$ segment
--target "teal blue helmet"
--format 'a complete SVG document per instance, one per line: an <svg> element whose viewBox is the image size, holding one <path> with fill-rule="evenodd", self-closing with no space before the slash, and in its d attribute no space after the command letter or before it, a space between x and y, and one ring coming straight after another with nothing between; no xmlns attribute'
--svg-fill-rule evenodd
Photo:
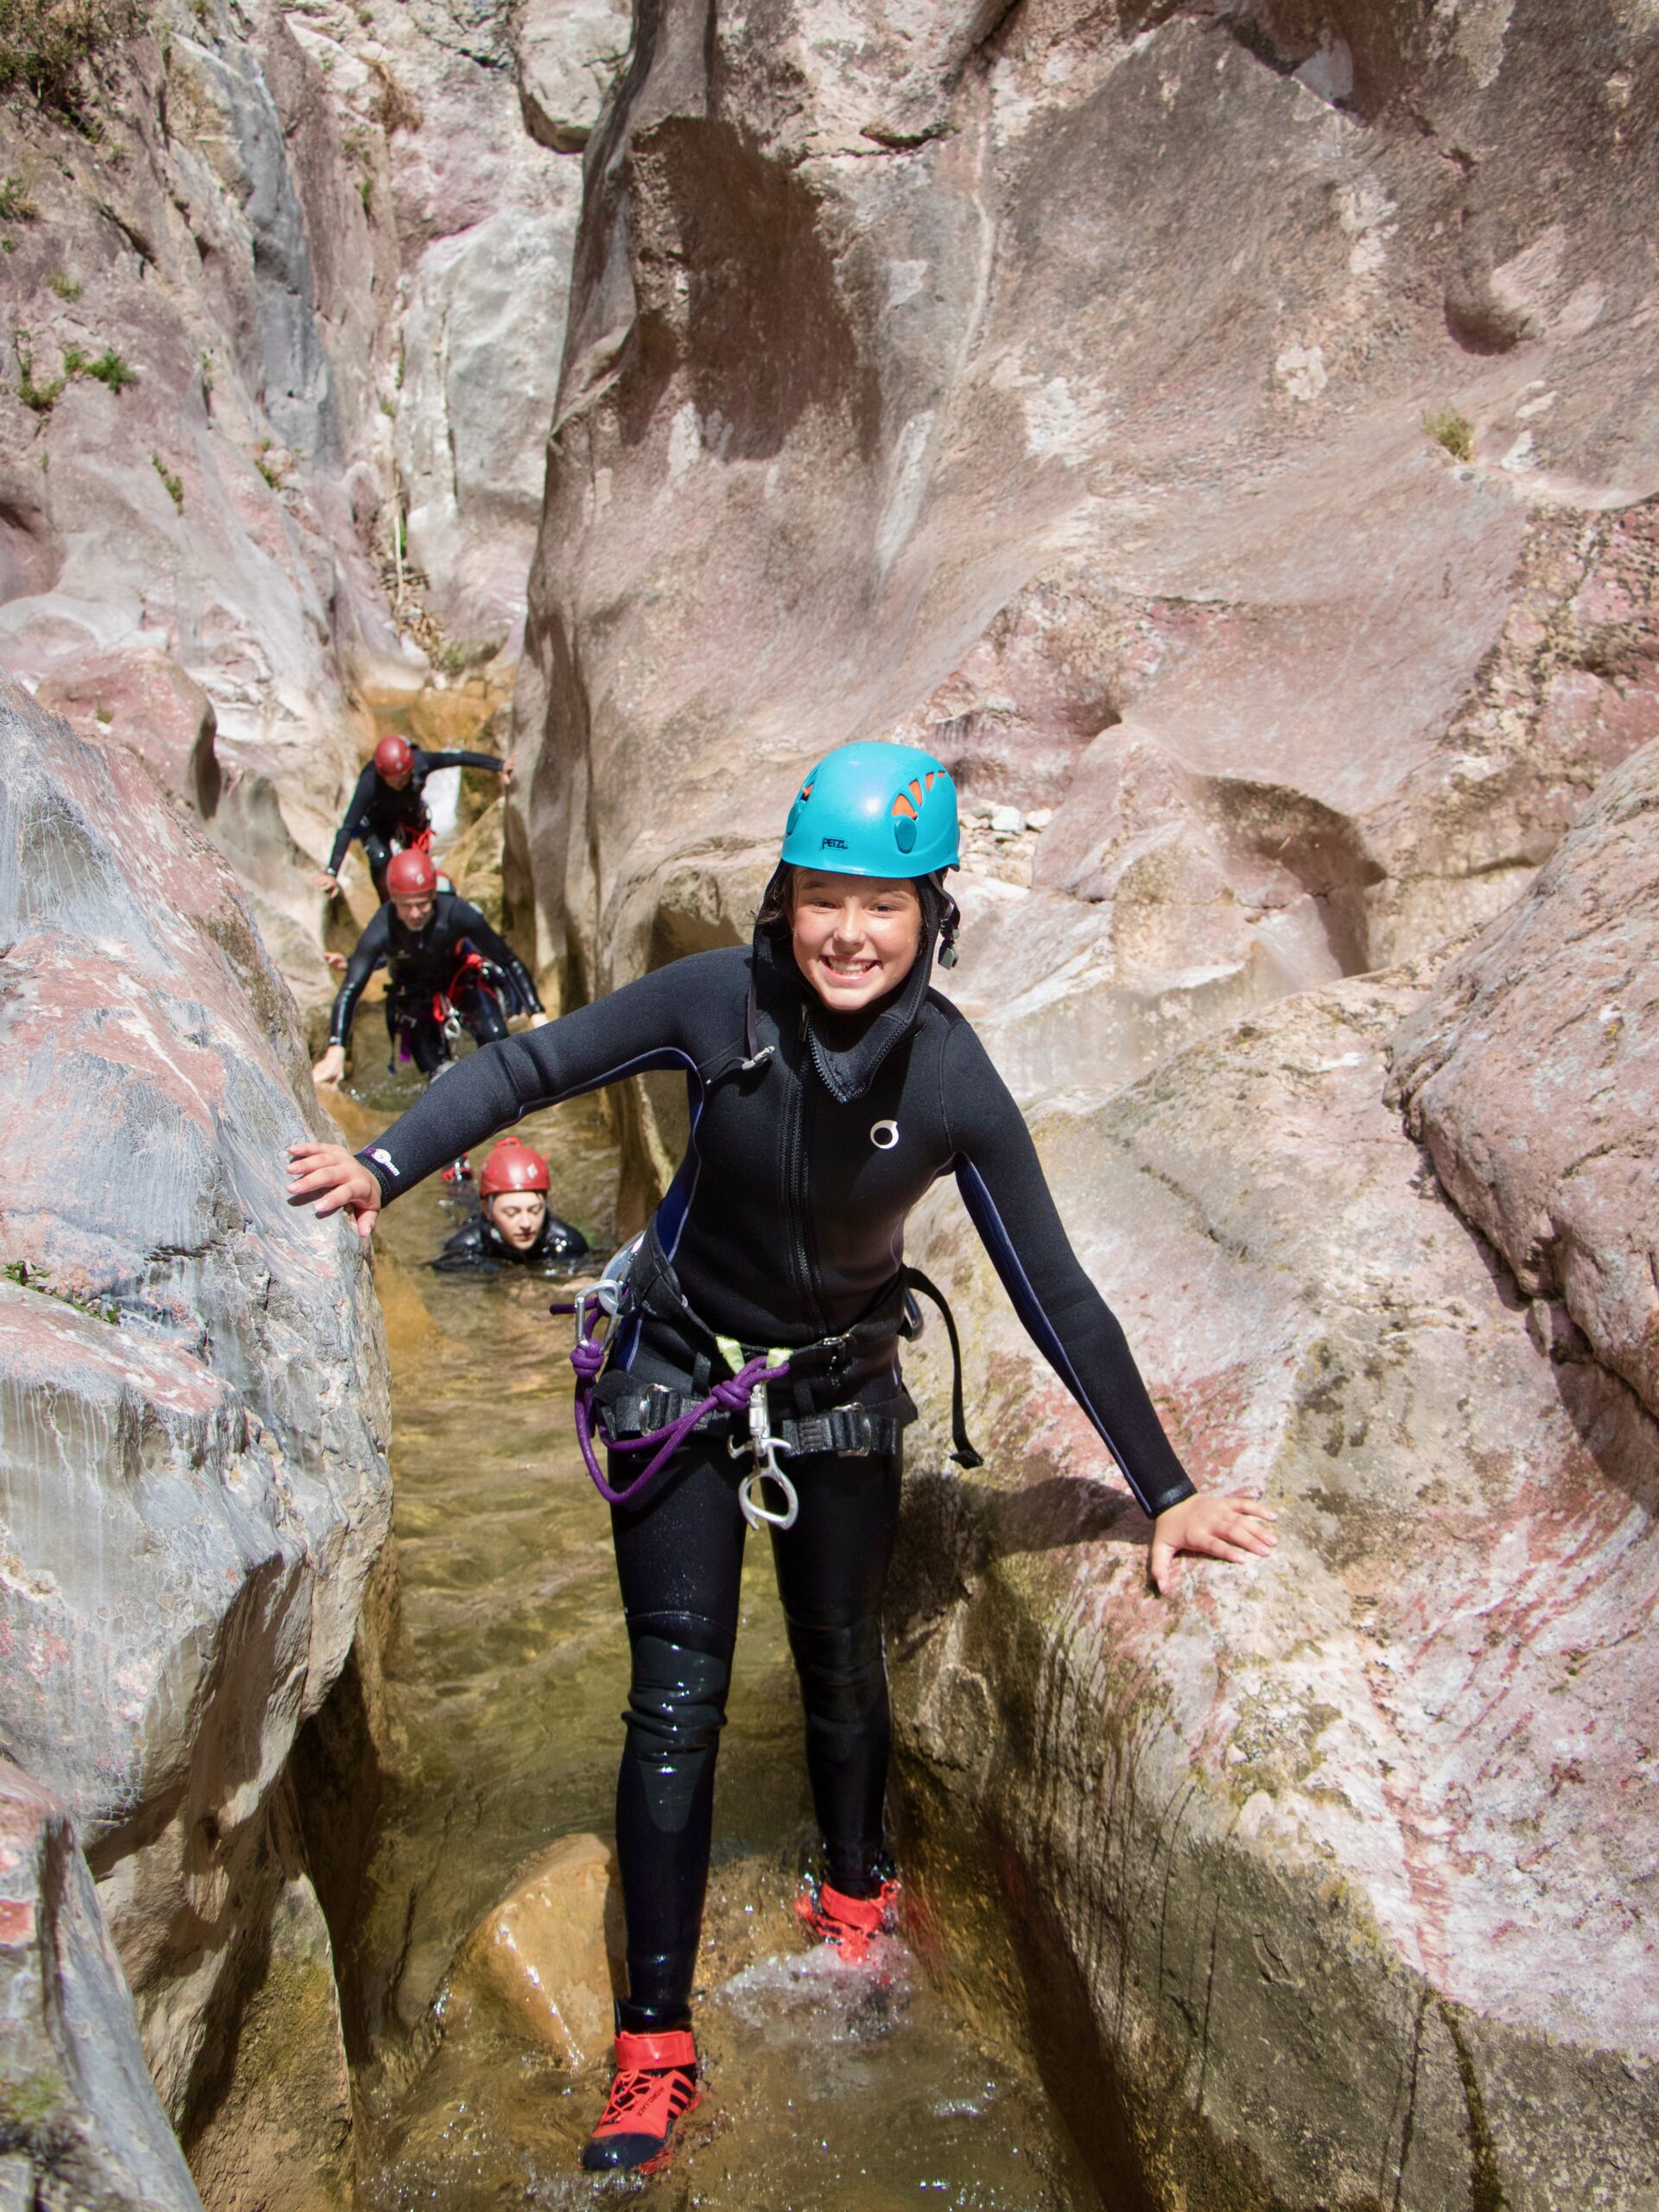
<svg viewBox="0 0 1659 2212"><path fill-rule="evenodd" d="M825 756L804 779L788 817L780 859L785 863L829 873L893 878L918 878L960 864L957 792L950 773L936 758L917 747L874 741L843 745Z"/></svg>

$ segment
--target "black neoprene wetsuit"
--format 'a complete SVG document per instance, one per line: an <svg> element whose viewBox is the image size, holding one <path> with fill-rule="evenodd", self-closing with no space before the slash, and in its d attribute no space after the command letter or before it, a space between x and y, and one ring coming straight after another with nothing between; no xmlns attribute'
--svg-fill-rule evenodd
<svg viewBox="0 0 1659 2212"><path fill-rule="evenodd" d="M759 931L754 947L701 953L666 967L550 1026L480 1052L455 1069L359 1155L390 1198L529 1111L649 1069L683 1069L690 1094L691 1141L652 1226L693 1315L746 1347L807 1347L891 1305L907 1214L938 1176L950 1172L1026 1326L1097 1430L1148 1516L1192 1494L1117 1325L1072 1253L1019 1109L966 1019L927 985L924 965L881 1010L855 1018L828 1016L781 946ZM709 1851L715 1757L732 1658L745 1528L724 1435L704 1431L689 1440L672 1477L638 1511L613 1508L613 1526L633 1659L626 1740L618 1789L618 1835L629 1934L630 2029L673 2025L689 2004ZM807 1716L807 1758L830 1882L855 1896L875 1888L889 1723L880 1607L899 1489L897 1450L858 1459L817 1452L789 1460L801 1518L772 1541ZM698 1330L672 1327L654 1313L622 1328L613 1358L638 1382L686 1389L709 1371ZM896 1332L825 1388L906 1417ZM830 1402L791 1378L798 1414ZM627 1481L639 1466L613 1454L612 1480Z"/></svg>
<svg viewBox="0 0 1659 2212"><path fill-rule="evenodd" d="M413 747L410 779L402 789L393 789L371 760L362 770L329 855L327 874L336 876L353 839L362 841L378 881L395 840L407 846L431 827L423 788L432 772L451 767L472 767L499 772L505 763L494 755L463 750L430 752Z"/></svg>
<svg viewBox="0 0 1659 2212"><path fill-rule="evenodd" d="M390 901L378 909L358 941L333 1009L328 1042L343 1046L349 1036L357 1004L373 971L384 963L389 969L388 1024L394 1035L404 1034L421 1071L430 1074L448 1055L434 1000L446 998L480 1044L506 1037L506 1023L499 990L482 975L478 962L487 961L499 969L511 1012L540 1012L540 1001L527 969L476 907L450 891L435 893L432 915L418 932L407 928Z"/></svg>
<svg viewBox="0 0 1659 2212"><path fill-rule="evenodd" d="M514 1267L559 1274L568 1274L574 1263L588 1254L589 1247L581 1230L549 1211L536 1240L528 1248L516 1248L502 1237L481 1211L465 1223L448 1241L431 1265L440 1272L490 1272Z"/></svg>

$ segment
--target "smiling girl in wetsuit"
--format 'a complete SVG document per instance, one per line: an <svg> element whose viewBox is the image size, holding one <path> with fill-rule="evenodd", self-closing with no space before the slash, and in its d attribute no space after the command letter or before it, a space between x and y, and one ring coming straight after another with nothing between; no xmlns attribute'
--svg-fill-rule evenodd
<svg viewBox="0 0 1659 2212"><path fill-rule="evenodd" d="M293 1147L291 1201L349 1211L365 1236L382 1206L443 1163L531 1111L652 1068L683 1071L691 1103L689 1148L639 1248L596 1399L613 1440L668 1427L739 1359L787 1355L788 1377L766 1392L772 1431L789 1439L792 1521L771 1531L775 1566L807 1718L807 1763L824 1852L823 1878L802 1901L808 1926L854 1956L889 1922L897 1895L882 1838L890 1720L880 1614L899 1500L902 1429L915 1415L898 1366L908 1287L901 1255L906 1216L936 1179L950 1172L1023 1322L1098 1433L1153 1524L1150 1571L1162 1590L1180 1550L1238 1560L1271 1549L1270 1512L1244 1497L1197 1496L1163 1430L1118 1325L1071 1252L1021 1115L965 1017L929 987L933 955L952 958L957 917L943 874L959 862L957 795L941 763L912 747L861 743L830 753L801 786L751 945L694 954L543 1028L480 1050L356 1158L337 1146ZM654 2165L699 2091L690 2005L710 1844L715 1765L735 1638L748 1492L727 1414L693 1428L643 1501L613 1507L613 1539L632 1649L632 1683L616 1807L630 1993L620 2006L616 2078L582 2162L591 2169ZM636 1471L613 1452L613 1482L626 1485Z"/></svg>

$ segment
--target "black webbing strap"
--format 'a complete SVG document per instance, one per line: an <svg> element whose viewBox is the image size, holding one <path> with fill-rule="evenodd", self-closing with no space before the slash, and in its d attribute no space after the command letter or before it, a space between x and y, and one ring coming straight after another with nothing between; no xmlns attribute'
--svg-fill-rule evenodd
<svg viewBox="0 0 1659 2212"><path fill-rule="evenodd" d="M936 1306L944 1321L952 1357L951 1414L953 1450L951 1456L964 1471L982 1467L983 1460L972 1446L966 1432L963 1384L963 1368L959 1338L954 1317L947 1300L930 1279L915 1268L906 1265L902 1273L907 1287L921 1293Z"/></svg>
<svg viewBox="0 0 1659 2212"><path fill-rule="evenodd" d="M966 1432L960 1340L953 1313L942 1291L922 1272L906 1264L878 1302L877 1309L840 1336L791 1351L791 1366L803 1368L822 1360L855 1357L867 1344L873 1347L899 1329L904 1298L913 1288L938 1309L946 1331L952 1359L951 1408L952 1458L964 1471L984 1465ZM715 1332L690 1307L657 1236L653 1219L642 1236L629 1282L635 1309L684 1325L717 1345ZM644 1422L638 1431L613 1430L613 1433L650 1433L655 1427L670 1426L677 1414ZM653 1408L677 1395L662 1386L652 1386ZM600 1382L595 1400L608 1409L607 1376ZM774 1432L790 1441L790 1423L785 1422ZM617 1389L614 1403L626 1403L626 1389ZM897 1309L888 1317L889 1302L896 1297ZM801 1445L801 1450L826 1448ZM693 1402L680 1401L681 1409Z"/></svg>
<svg viewBox="0 0 1659 2212"><path fill-rule="evenodd" d="M842 1457L889 1456L899 1447L903 1425L898 1418L854 1402L804 1415L781 1417L772 1427L778 1443L791 1455L832 1454ZM613 1440L651 1434L671 1427L700 1399L663 1384L607 1392L602 1382L596 1398L604 1429ZM715 1408L698 1425L699 1429L737 1426L739 1417Z"/></svg>

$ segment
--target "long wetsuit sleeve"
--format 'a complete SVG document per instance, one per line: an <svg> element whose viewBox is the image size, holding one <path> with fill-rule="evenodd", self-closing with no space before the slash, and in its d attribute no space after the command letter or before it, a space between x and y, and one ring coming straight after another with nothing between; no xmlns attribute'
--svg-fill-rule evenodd
<svg viewBox="0 0 1659 2212"><path fill-rule="evenodd" d="M963 1020L954 1028L944 1060L944 1103L958 1185L971 1218L1027 1332L1096 1430L1148 1517L1194 1494L1195 1491L1162 1427L1122 1329L1072 1251L1022 1115L969 1025Z"/></svg>
<svg viewBox="0 0 1659 2212"><path fill-rule="evenodd" d="M509 976L526 1013L536 1013L543 1010L532 977L509 944L493 929L480 912L467 901L457 899L452 912L456 925L484 957L496 964Z"/></svg>
<svg viewBox="0 0 1659 2212"><path fill-rule="evenodd" d="M504 756L459 749L423 753L424 766L429 771L455 767L470 767L499 772L505 766Z"/></svg>
<svg viewBox="0 0 1659 2212"><path fill-rule="evenodd" d="M337 876L353 838L361 834L375 779L375 769L371 763L361 772L345 817L338 831L328 860L327 873Z"/></svg>
<svg viewBox="0 0 1659 2212"><path fill-rule="evenodd" d="M683 1020L689 993L681 963L674 963L539 1029L488 1044L455 1065L379 1138L357 1155L378 1179L388 1200L529 1113L648 1069L679 1067L691 1071L698 1065Z"/></svg>
<svg viewBox="0 0 1659 2212"><path fill-rule="evenodd" d="M328 1034L329 1044L344 1045L348 1039L357 1004L373 971L387 957L390 944L387 920L388 908L381 907L364 931L348 963L344 981L334 1001Z"/></svg>

